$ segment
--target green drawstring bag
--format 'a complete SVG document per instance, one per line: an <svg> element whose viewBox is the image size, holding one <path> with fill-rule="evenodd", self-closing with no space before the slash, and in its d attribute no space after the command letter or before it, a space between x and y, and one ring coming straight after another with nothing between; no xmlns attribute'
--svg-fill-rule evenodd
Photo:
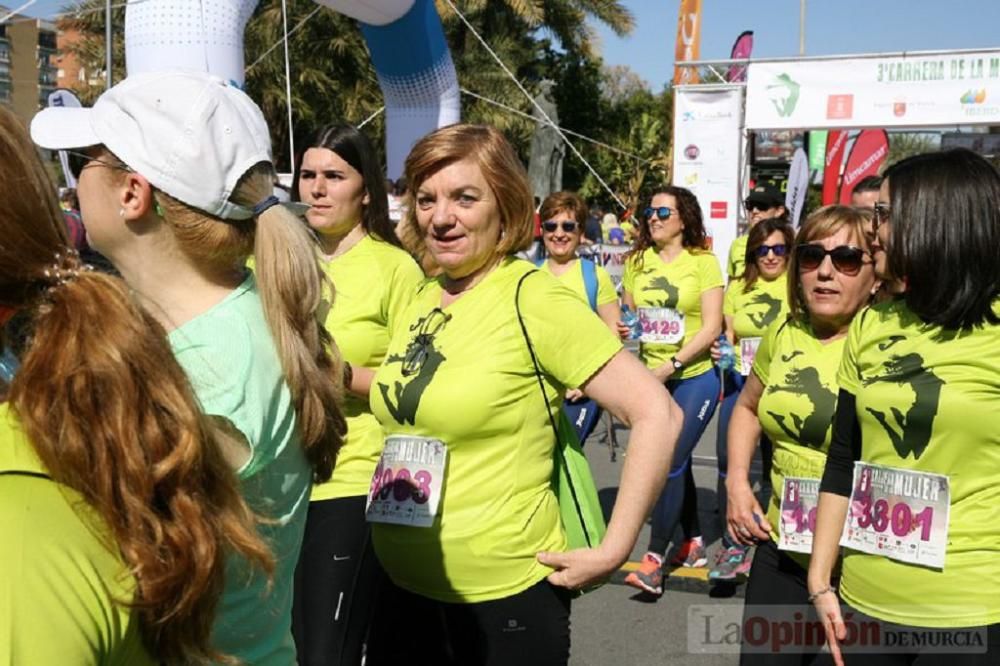
<svg viewBox="0 0 1000 666"><path fill-rule="evenodd" d="M598 547L607 531L595 483L587 460L583 452L574 427L563 410L558 409L558 421L553 414L545 392L543 378L519 308L519 294L525 278L537 271L533 271L522 276L517 286L515 301L518 320L532 361L542 397L545 404L556 441L554 452L554 466L552 486L559 503L561 518L569 549Z"/></svg>
<svg viewBox="0 0 1000 666"><path fill-rule="evenodd" d="M575 429L564 411L560 409L556 434L555 462L552 485L559 502L561 517L569 548L594 548L600 544L606 532L606 526L596 486L589 465L577 436Z"/></svg>

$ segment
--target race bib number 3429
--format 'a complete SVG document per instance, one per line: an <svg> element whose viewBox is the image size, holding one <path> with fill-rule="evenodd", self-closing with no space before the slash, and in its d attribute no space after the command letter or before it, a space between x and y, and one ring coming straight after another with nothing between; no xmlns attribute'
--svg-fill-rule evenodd
<svg viewBox="0 0 1000 666"><path fill-rule="evenodd" d="M677 344L683 341L685 333L685 315L672 308L651 308L644 307L637 309L642 331L640 342L645 343L668 344Z"/></svg>
<svg viewBox="0 0 1000 666"><path fill-rule="evenodd" d="M366 508L367 521L424 527L430 527L438 513L447 456L447 447L439 440L406 436L391 436L386 439L384 448L372 480Z"/></svg>

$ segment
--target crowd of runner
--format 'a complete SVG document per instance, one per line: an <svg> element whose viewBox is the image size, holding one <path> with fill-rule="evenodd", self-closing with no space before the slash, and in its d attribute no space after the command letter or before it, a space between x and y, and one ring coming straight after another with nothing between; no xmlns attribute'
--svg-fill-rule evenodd
<svg viewBox="0 0 1000 666"><path fill-rule="evenodd" d="M1000 397L1000 174L984 159L963 149L908 158L858 187L854 205L819 207L793 228L776 183L760 182L744 201L750 227L719 265L695 194L679 186L657 187L631 221L620 294L606 270L578 254L590 221L626 234L572 192L556 192L536 204L523 165L502 133L490 127L452 124L421 138L407 157L402 188L390 193L376 151L362 132L345 124L322 128L297 155L290 203L275 197L268 128L258 107L239 89L206 75L176 72L132 76L108 91L89 109L48 109L35 117L29 134L1 108L0 294L5 352L14 359L0 416L0 523L10 541L0 552L0 661L5 664L143 664L235 661L250 664L564 664L569 661L571 599L624 565L649 517L653 527L641 561L624 582L659 598L670 566L710 567L710 582L747 579L745 617L778 619L791 609L824 628L820 640L793 650L743 650L743 664L985 665L1000 662L1000 438L993 420ZM583 443L605 410L630 428L627 455L605 538L591 548L569 549L553 484L557 411L563 410ZM691 454L718 410L718 500L724 542L710 564L699 521ZM862 621L896 632L979 636L976 645L926 642L901 650L855 645L849 627ZM67 197L61 208L36 147L67 151L78 184L79 216ZM528 262L536 217L546 258ZM764 471L755 489L750 466L759 449ZM638 338L637 357L623 343Z"/></svg>

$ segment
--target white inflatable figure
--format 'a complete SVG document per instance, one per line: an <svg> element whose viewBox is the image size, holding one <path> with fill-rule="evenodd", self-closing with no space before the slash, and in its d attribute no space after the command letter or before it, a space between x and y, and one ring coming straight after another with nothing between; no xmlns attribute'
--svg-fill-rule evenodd
<svg viewBox="0 0 1000 666"><path fill-rule="evenodd" d="M415 142L428 133L439 127L459 122L461 117L460 92L454 66L433 0L394 0L357 2L352 0L316 0L321 4L359 20L385 100L387 176L394 180L402 175L405 157Z"/></svg>
<svg viewBox="0 0 1000 666"><path fill-rule="evenodd" d="M320 0L321 4L360 22L385 101L387 156L387 176L395 180L402 174L405 157L415 142L434 129L460 121L460 93L454 67L440 21L432 0ZM244 31L258 0L128 0L125 30L126 63L128 73L184 69L206 71L242 87L244 83Z"/></svg>
<svg viewBox="0 0 1000 666"><path fill-rule="evenodd" d="M183 69L209 72L242 88L244 83L244 36L246 25L257 4L257 0L129 0L126 9L125 34L126 67L128 75L146 72Z"/></svg>

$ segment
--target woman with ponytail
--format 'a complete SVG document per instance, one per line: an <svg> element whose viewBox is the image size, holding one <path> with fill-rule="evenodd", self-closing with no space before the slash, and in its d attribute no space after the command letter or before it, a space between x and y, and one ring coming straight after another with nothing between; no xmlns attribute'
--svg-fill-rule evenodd
<svg viewBox="0 0 1000 666"><path fill-rule="evenodd" d="M32 121L32 138L46 148L71 149L77 163L81 212L92 245L111 260L150 314L167 330L174 355L186 372L203 409L226 436L222 452L237 471L246 501L264 520L260 531L274 549L275 569L272 581L247 571L244 561L234 561L227 571L226 586L213 629L214 646L256 666L294 663L295 651L290 629L293 575L302 539L311 482L328 480L346 426L339 408L342 370L331 340L318 321L325 287L314 240L303 223L272 196L273 170L267 126L258 107L241 91L218 78L192 71L132 75L100 97L92 109L46 109ZM256 257L254 271L245 269L249 255Z"/></svg>
<svg viewBox="0 0 1000 666"><path fill-rule="evenodd" d="M237 487L237 480L214 440L212 424L202 415L190 383L172 354L163 326L136 303L123 281L88 269L71 250L51 183L25 132L12 113L0 108L0 196L6 203L0 211L0 316L6 323L14 315L28 335L14 351L21 365L0 408L0 525L6 544L0 551L0 664L151 664L233 660L212 643L212 625L223 590L227 556L235 554L252 566L253 575L267 581L275 564Z"/></svg>

